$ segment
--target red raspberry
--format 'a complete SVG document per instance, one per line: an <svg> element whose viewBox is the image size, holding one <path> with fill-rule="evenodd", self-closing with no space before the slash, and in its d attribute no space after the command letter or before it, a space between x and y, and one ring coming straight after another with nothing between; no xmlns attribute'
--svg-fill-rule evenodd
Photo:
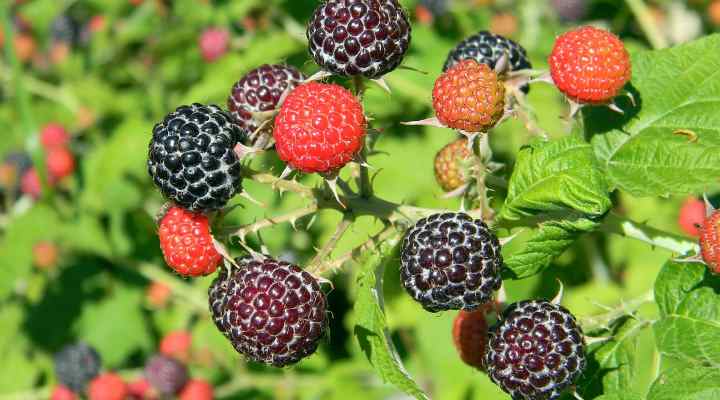
<svg viewBox="0 0 720 400"><path fill-rule="evenodd" d="M179 395L179 400L211 400L214 398L213 387L207 382L203 380L199 379L192 379L187 383L181 391Z"/></svg>
<svg viewBox="0 0 720 400"><path fill-rule="evenodd" d="M73 155L66 147L56 147L49 150L46 159L47 167L50 181L57 182L72 174L75 169L75 160Z"/></svg>
<svg viewBox="0 0 720 400"><path fill-rule="evenodd" d="M138 379L128 384L128 395L131 399L140 400L149 400L157 398L156 394L148 381L144 378L138 378Z"/></svg>
<svg viewBox="0 0 720 400"><path fill-rule="evenodd" d="M691 236L698 237L700 234L699 229L706 217L706 211L704 202L694 197L688 197L683 203L680 210L678 218L678 223L682 230L682 231Z"/></svg>
<svg viewBox="0 0 720 400"><path fill-rule="evenodd" d="M174 206L169 209L160 222L159 233L160 244L166 263L179 274L185 276L200 276L209 274L215 271L222 258L215 248L210 230L209 220L205 215L191 212L180 207Z"/></svg>
<svg viewBox="0 0 720 400"><path fill-rule="evenodd" d="M100 375L91 381L88 388L88 400L125 400L128 394L128 389L126 384L119 375L112 373L106 373Z"/></svg>
<svg viewBox="0 0 720 400"><path fill-rule="evenodd" d="M171 293L171 288L168 286L160 282L152 282L150 286L147 288L146 297L149 304L154 307L159 308L163 308L167 303L170 297Z"/></svg>
<svg viewBox="0 0 720 400"><path fill-rule="evenodd" d="M713 273L720 274L720 211L714 211L711 216L705 219L700 229L700 241L702 259L703 259Z"/></svg>
<svg viewBox="0 0 720 400"><path fill-rule="evenodd" d="M36 267L43 270L53 269L57 264L59 256L58 247L54 243L46 241L39 241L33 247L33 262Z"/></svg>
<svg viewBox="0 0 720 400"><path fill-rule="evenodd" d="M40 141L45 150L48 150L57 147L64 147L70 142L70 136L64 127L57 123L48 123L41 129L40 136Z"/></svg>
<svg viewBox="0 0 720 400"><path fill-rule="evenodd" d="M503 85L498 79L497 74L485 64L481 64L474 60L464 60L449 69L436 80L433 91L433 106L438 120L448 127L468 132L484 132L496 125L504 113L504 105L505 89Z"/></svg>
<svg viewBox="0 0 720 400"><path fill-rule="evenodd" d="M572 100L579 103L600 104L607 103L618 94L631 77L631 62L623 43L618 37L607 31L589 26L584 26L564 34L557 38L549 59L550 73L557 88Z"/></svg>
<svg viewBox="0 0 720 400"><path fill-rule="evenodd" d="M313 82L299 86L290 93L283 104L275 121L274 136L279 157L293 168L308 173L328 173L339 169L352 160L362 147L366 126L366 121L361 104L348 90L338 85Z"/></svg>
<svg viewBox="0 0 720 400"><path fill-rule="evenodd" d="M21 193L31 196L34 200L40 198L42 191L40 179L35 168L33 167L24 174L21 179Z"/></svg>
<svg viewBox="0 0 720 400"><path fill-rule="evenodd" d="M59 385L54 387L49 400L77 400L77 395L69 389L61 385Z"/></svg>
<svg viewBox="0 0 720 400"><path fill-rule="evenodd" d="M192 337L190 333L181 329L180 331L174 331L169 333L161 340L159 348L160 353L180 360L185 362L189 357L189 353L192 342Z"/></svg>
<svg viewBox="0 0 720 400"><path fill-rule="evenodd" d="M471 312L461 310L454 319L452 331L453 342L460 357L465 363L478 369L484 370L484 356L488 340L488 326L485 315L486 311L482 308Z"/></svg>
<svg viewBox="0 0 720 400"><path fill-rule="evenodd" d="M205 61L209 63L215 61L221 57L227 52L230 38L230 34L227 30L219 28L208 28L202 32L199 40L199 44L202 56Z"/></svg>

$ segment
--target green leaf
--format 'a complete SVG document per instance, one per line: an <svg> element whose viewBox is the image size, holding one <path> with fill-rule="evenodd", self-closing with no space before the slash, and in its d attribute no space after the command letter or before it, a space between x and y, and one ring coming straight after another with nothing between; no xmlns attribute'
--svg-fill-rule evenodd
<svg viewBox="0 0 720 400"><path fill-rule="evenodd" d="M591 362L580 383L581 393L585 398L592 398L594 393L617 394L624 394L631 391L635 386L637 379L635 372L635 354L637 353L636 338L639 331L648 325L631 318L627 318L616 325L617 327L612 334L612 339L595 348L589 355L594 362Z"/></svg>
<svg viewBox="0 0 720 400"><path fill-rule="evenodd" d="M594 399L596 400L642 400L645 398L637 393L629 392L623 393L615 393L603 395Z"/></svg>
<svg viewBox="0 0 720 400"><path fill-rule="evenodd" d="M138 350L149 351L153 346L149 328L146 323L140 305L144 296L142 291L118 286L114 290L111 296L99 302L90 304L84 307L82 314L75 328L81 338L94 346L102 356L104 365L111 368L120 366L124 360Z"/></svg>
<svg viewBox="0 0 720 400"><path fill-rule="evenodd" d="M572 220L568 219L557 221L549 221L541 224L535 233L525 244L522 250L514 253L505 259L506 268L502 271L506 277L514 279L522 279L539 273L549 266L552 261L563 253L583 233L590 232L597 227L598 223L586 218L580 218Z"/></svg>
<svg viewBox="0 0 720 400"><path fill-rule="evenodd" d="M564 214L577 211L590 215L599 216L606 212L611 206L607 185L593 153L590 145L574 135L548 142L537 141L519 151L515 168L510 180L508 193L505 203L499 215L500 220L513 221L543 214Z"/></svg>
<svg viewBox="0 0 720 400"><path fill-rule="evenodd" d="M399 356L396 351L387 328L384 310L383 289L382 278L386 261L392 257L393 251L400 242L396 239L383 242L377 251L369 252L357 277L358 292L354 308L355 318L354 333L364 354L383 380L393 384L406 393L418 399L430 399L413 380L405 369Z"/></svg>
<svg viewBox="0 0 720 400"><path fill-rule="evenodd" d="M712 400L720 398L720 370L716 368L676 368L665 372L654 382L647 396L647 400Z"/></svg>
<svg viewBox="0 0 720 400"><path fill-rule="evenodd" d="M636 196L651 196L704 191L708 183L720 178L720 115L717 111L720 105L720 35L712 35L684 45L662 50L639 52L632 58L633 76L631 85L639 106L631 111L628 103L625 116L614 115L606 109L597 108L588 110L585 122L586 132L592 136L592 144L612 187L622 189ZM678 128L695 132L687 136L675 133Z"/></svg>
<svg viewBox="0 0 720 400"><path fill-rule="evenodd" d="M692 363L707 365L720 366L720 297L716 294L719 287L718 278L709 277L705 280L701 279L700 269L705 270L706 266L698 264L669 262L665 265L656 284L656 294L662 317L654 326L657 346L661 354Z"/></svg>

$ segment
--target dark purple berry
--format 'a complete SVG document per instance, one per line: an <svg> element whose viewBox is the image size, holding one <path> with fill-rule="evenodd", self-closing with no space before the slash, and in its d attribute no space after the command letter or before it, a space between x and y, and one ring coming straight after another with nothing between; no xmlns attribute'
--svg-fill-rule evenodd
<svg viewBox="0 0 720 400"><path fill-rule="evenodd" d="M492 299L494 291L500 288L501 280L500 273L503 262L498 239L481 220L475 220L463 213L446 213L433 215L419 221L406 233L401 252L401 281L407 292L427 310L432 312L453 309L473 310Z"/></svg>
<svg viewBox="0 0 720 400"><path fill-rule="evenodd" d="M485 357L485 363L489 377L514 399L535 400L554 400L581 375L586 364L582 331L576 323L574 316L563 307L544 300L528 300L512 304L504 311L497 324L489 329L489 344Z"/></svg>
<svg viewBox="0 0 720 400"><path fill-rule="evenodd" d="M442 71L446 71L461 61L471 59L494 68L503 53L507 53L510 69L512 71L532 68L525 49L520 45L514 41L505 37L485 31L481 31L462 41L453 49L449 52ZM529 86L526 85L521 88L526 94L529 90Z"/></svg>
<svg viewBox="0 0 720 400"><path fill-rule="evenodd" d="M148 171L155 184L166 198L191 211L215 210L223 207L240 189L241 182L240 171L240 161L234 150L235 145L242 139L243 134L230 115L214 105L193 104L189 106L180 106L154 127L148 153Z"/></svg>
<svg viewBox="0 0 720 400"><path fill-rule="evenodd" d="M277 109L280 101L284 95L303 82L306 78L301 72L291 66L282 64L272 65L265 64L249 72L234 84L227 102L229 111L239 125L248 135L248 145L255 145L260 148L265 148L269 145L272 127L270 123L265 124L266 129L258 131L263 121L257 118L253 118L253 113L258 113L270 111Z"/></svg>
<svg viewBox="0 0 720 400"><path fill-rule="evenodd" d="M335 74L343 76L356 76L361 75L371 79L380 77L393 70L400 64L409 46L411 29L405 12L397 0L328 0L321 3L316 9L307 27L307 34L310 54L320 67Z"/></svg>
<svg viewBox="0 0 720 400"><path fill-rule="evenodd" d="M274 366L281 367L295 363L315 352L326 328L326 299L316 279L311 275L293 264L268 258L261 260L246 257L235 260L240 267L232 271L229 276L223 273L214 281L209 290L210 307L214 322L223 333L231 342L237 351L252 360Z"/></svg>
<svg viewBox="0 0 720 400"><path fill-rule="evenodd" d="M172 395L180 391L188 379L188 372L186 366L173 358L159 354L152 357L147 363L144 370L145 377L150 385L163 395Z"/></svg>
<svg viewBox="0 0 720 400"><path fill-rule="evenodd" d="M79 393L84 390L88 382L97 376L101 367L101 359L96 350L87 344L82 342L65 346L62 350L55 355L54 360L55 373L59 382L74 392Z"/></svg>

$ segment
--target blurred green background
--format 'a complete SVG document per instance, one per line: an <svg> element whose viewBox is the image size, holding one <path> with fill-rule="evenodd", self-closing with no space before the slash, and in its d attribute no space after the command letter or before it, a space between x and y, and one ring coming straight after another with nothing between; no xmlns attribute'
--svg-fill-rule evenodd
<svg viewBox="0 0 720 400"><path fill-rule="evenodd" d="M179 105L194 102L224 105L231 87L244 73L264 63L290 63L309 75L319 70L307 55L304 25L318 2L314 0L25 0L5 0L1 8L3 54L0 59L0 156L7 167L9 154L28 153L43 183L39 198L24 191L22 175L2 169L0 234L0 399L44 399L55 382L51 356L67 343L82 339L99 349L105 369L118 371L130 381L139 375L147 357L156 352L159 339L172 330L189 329L193 338L192 375L212 381L219 399L401 399L405 396L379 380L354 341L351 320L354 275L351 262L333 278L334 288L330 293L331 332L318 354L291 369L273 370L245 363L210 322L205 293L212 277L182 281L165 268L152 220L164 202L146 174L147 146L153 124ZM485 28L515 39L526 48L535 69L544 69L555 36L578 24L595 23L620 35L631 53L652 47L631 6L638 4L669 46L719 29L720 3L708 1L648 1L586 0L579 15L570 16L547 0L402 1L413 23L412 44L403 65L428 73L399 68L386 77L392 96L372 84L363 102L379 133L376 154L369 160L376 173L375 194L389 200L434 208L459 208L459 200L444 200L431 171L434 153L455 137L451 130L402 126L398 122L430 117L431 89L449 50L463 38ZM560 278L566 285L565 305L582 317L646 293L669 253L635 242L592 234L582 238L544 273L529 279L506 282L509 300L553 296ZM386 277L387 313L394 340L412 376L435 399L502 399L507 397L481 373L463 364L452 345L450 329L454 312L429 315L400 290L396 269L390 268ZM261 239L273 255L302 264L329 238L341 215L324 210L307 230L308 218L299 221L297 230L281 224L248 239L258 249ZM61 124L71 136L69 147L77 165L69 177L47 184L45 151L39 141L39 132L49 123ZM300 207L303 201L288 193L280 197L268 187L246 181L247 192L268 206L263 208L238 197L233 201L242 207L228 217L230 224L243 224ZM677 210L683 199L641 199L619 196L614 200L629 217L677 233ZM557 138L571 129L561 117L568 108L555 87L540 83L533 85L529 98L541 127ZM520 121L511 120L492 132L490 138L496 160L507 164L500 174L509 176L516 152L530 137ZM213 27L230 33L226 52L212 62L203 58L199 42L204 31ZM654 375L655 356L648 329L640 338L638 353L645 375L635 383L642 394ZM381 228L367 217L354 225L333 254L342 254ZM269 152L253 160L253 168L280 174L283 164ZM172 290L167 300L149 289L159 282ZM522 247L522 235L504 251ZM652 318L654 305L640 310ZM308 184L318 183L313 176L300 178ZM504 193L495 193L499 205Z"/></svg>

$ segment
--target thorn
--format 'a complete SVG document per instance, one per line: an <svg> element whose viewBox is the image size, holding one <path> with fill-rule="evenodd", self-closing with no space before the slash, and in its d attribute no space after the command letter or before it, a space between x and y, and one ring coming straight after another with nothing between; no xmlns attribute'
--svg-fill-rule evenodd
<svg viewBox="0 0 720 400"><path fill-rule="evenodd" d="M561 281L557 279L559 286L559 287L558 291L556 295L550 302L556 305L560 305L562 301L562 299L564 292L564 286Z"/></svg>
<svg viewBox="0 0 720 400"><path fill-rule="evenodd" d="M584 336L583 338L585 342L587 345L591 345L597 343L601 343L612 340L613 338L612 336L604 337L594 337Z"/></svg>
<svg viewBox="0 0 720 400"><path fill-rule="evenodd" d="M503 246L504 246L509 243L513 240L520 234L525 230L523 229L521 229L509 236L504 238L500 238L499 241L500 245Z"/></svg>
<svg viewBox="0 0 720 400"><path fill-rule="evenodd" d="M256 205L263 208L267 208L267 205L253 198L246 190L242 190L238 195L241 197L246 199Z"/></svg>
<svg viewBox="0 0 720 400"><path fill-rule="evenodd" d="M672 260L673 262L686 263L699 263L706 264L704 260L700 254L697 254L692 256L684 258L673 258Z"/></svg>
<svg viewBox="0 0 720 400"><path fill-rule="evenodd" d="M469 184L464 184L459 187L449 192L445 193L440 197L443 199L449 199L458 197L463 195L468 188Z"/></svg>
<svg viewBox="0 0 720 400"><path fill-rule="evenodd" d="M576 392L578 391L574 390L572 392L573 397L578 400L585 400Z"/></svg>
<svg viewBox="0 0 720 400"><path fill-rule="evenodd" d="M467 211L465 207L465 200L464 196L461 200L459 210L462 213L466 213Z"/></svg>
<svg viewBox="0 0 720 400"><path fill-rule="evenodd" d="M503 53L497 61L495 66L494 71L497 75L501 75L505 74L508 70L510 66L507 51L503 51Z"/></svg>
<svg viewBox="0 0 720 400"><path fill-rule="evenodd" d="M401 122L402 125L413 126L431 126L441 128L448 128L438 120L437 117L431 117L433 118L429 118L422 120L405 122Z"/></svg>
<svg viewBox="0 0 720 400"><path fill-rule="evenodd" d="M494 305L495 305L496 312L499 316L500 315L502 306L507 303L507 293L504 282L503 282L497 294L497 298Z"/></svg>
<svg viewBox="0 0 720 400"><path fill-rule="evenodd" d="M542 82L551 84L555 85L549 72L546 72L530 80L529 81L528 83L533 84L531 83Z"/></svg>
<svg viewBox="0 0 720 400"><path fill-rule="evenodd" d="M624 96L628 97L633 107L636 107L636 101L634 96L632 93L632 92L625 90L623 93Z"/></svg>
<svg viewBox="0 0 720 400"><path fill-rule="evenodd" d="M324 79L329 77L333 74L329 72L324 70L320 70L305 80L303 83L307 83L316 81Z"/></svg>
<svg viewBox="0 0 720 400"><path fill-rule="evenodd" d="M575 117L575 116L582 107L582 105L572 100L568 99L570 106L570 112L568 118L569 120Z"/></svg>
<svg viewBox="0 0 720 400"><path fill-rule="evenodd" d="M294 231L297 231L296 222L297 222L297 218L294 218L288 221Z"/></svg>
<svg viewBox="0 0 720 400"><path fill-rule="evenodd" d="M235 147L234 146L234 151L238 157L239 161L245 159L245 157L257 154L264 152L265 150L246 146L241 143L237 143Z"/></svg>
<svg viewBox="0 0 720 400"><path fill-rule="evenodd" d="M290 165L286 165L286 166L280 176L274 181L272 185L273 189L277 188L276 187L277 182L278 182L285 179L294 171L292 167Z"/></svg>
<svg viewBox="0 0 720 400"><path fill-rule="evenodd" d="M344 209L346 209L346 206L342 202L337 191L337 176L334 177L330 179L325 177L325 181L327 184L334 197L340 206Z"/></svg>
<svg viewBox="0 0 720 400"><path fill-rule="evenodd" d="M608 108L613 111L622 115L624 115L625 114L623 110L620 108L614 103L610 103L609 105L608 103Z"/></svg>
<svg viewBox="0 0 720 400"><path fill-rule="evenodd" d="M378 85L382 89L389 94L392 94L392 92L386 81L383 77L375 79L371 79L371 81Z"/></svg>
<svg viewBox="0 0 720 400"><path fill-rule="evenodd" d="M237 267L237 265L234 260L229 254L229 253L224 245L213 237L213 245L217 252L222 255L223 258L228 261L232 264Z"/></svg>
<svg viewBox="0 0 720 400"><path fill-rule="evenodd" d="M715 208L710 201L706 193L703 193L703 199L705 204L706 212L706 217L710 217L714 212L716 210Z"/></svg>
<svg viewBox="0 0 720 400"><path fill-rule="evenodd" d="M306 230L310 230L310 229L316 220L317 214L318 213L314 213L311 218L307 225L306 226Z"/></svg>
<svg viewBox="0 0 720 400"><path fill-rule="evenodd" d="M414 67L403 65L401 65L397 68L400 69L407 70L420 73L426 75L430 74L427 72Z"/></svg>
<svg viewBox="0 0 720 400"><path fill-rule="evenodd" d="M316 275L312 274L320 284L327 284L331 286L331 290L334 290L334 285L332 281L328 279L321 276Z"/></svg>

